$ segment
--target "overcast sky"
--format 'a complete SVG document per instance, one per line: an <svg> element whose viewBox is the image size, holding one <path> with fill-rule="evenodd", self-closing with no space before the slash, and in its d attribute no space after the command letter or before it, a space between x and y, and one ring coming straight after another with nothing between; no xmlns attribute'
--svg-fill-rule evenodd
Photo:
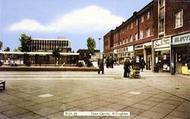
<svg viewBox="0 0 190 119"><path fill-rule="evenodd" d="M98 38L103 38L104 34L119 25L133 14L133 12L141 9L152 0L0 0L0 40L3 41L4 47L10 47L12 50L20 45L19 42L19 35L24 32L25 33L32 36L34 38L54 38L61 37L69 39L71 42L72 49L76 51L77 49L82 48L86 48L86 39L89 37L93 37L97 42L97 48L99 48ZM101 40L101 50L103 45L103 40Z"/></svg>

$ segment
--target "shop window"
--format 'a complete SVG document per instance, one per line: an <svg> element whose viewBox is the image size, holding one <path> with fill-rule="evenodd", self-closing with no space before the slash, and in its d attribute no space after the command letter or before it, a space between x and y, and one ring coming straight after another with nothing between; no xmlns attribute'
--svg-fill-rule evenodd
<svg viewBox="0 0 190 119"><path fill-rule="evenodd" d="M175 28L178 28L183 26L183 10L180 11L175 14Z"/></svg>

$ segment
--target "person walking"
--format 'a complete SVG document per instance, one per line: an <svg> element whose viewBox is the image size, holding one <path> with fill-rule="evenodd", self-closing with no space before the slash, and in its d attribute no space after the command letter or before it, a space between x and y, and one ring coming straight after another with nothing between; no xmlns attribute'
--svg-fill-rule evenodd
<svg viewBox="0 0 190 119"><path fill-rule="evenodd" d="M109 57L107 57L105 62L106 64L106 68L109 68Z"/></svg>
<svg viewBox="0 0 190 119"><path fill-rule="evenodd" d="M112 56L111 59L111 68L114 68L114 60Z"/></svg>
<svg viewBox="0 0 190 119"><path fill-rule="evenodd" d="M124 77L127 78L129 77L130 71L130 63L129 59L126 59L124 63Z"/></svg>
<svg viewBox="0 0 190 119"><path fill-rule="evenodd" d="M143 68L144 69L146 64L143 58L140 60L140 67L142 72L143 72Z"/></svg>
<svg viewBox="0 0 190 119"><path fill-rule="evenodd" d="M101 71L103 75L104 73L104 63L103 59L98 59L98 66L99 68L98 73L99 75Z"/></svg>

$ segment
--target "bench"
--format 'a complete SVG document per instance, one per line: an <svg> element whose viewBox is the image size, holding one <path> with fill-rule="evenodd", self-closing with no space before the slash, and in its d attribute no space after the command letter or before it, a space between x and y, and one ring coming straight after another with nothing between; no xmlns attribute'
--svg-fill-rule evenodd
<svg viewBox="0 0 190 119"><path fill-rule="evenodd" d="M5 90L5 81L0 80L0 90Z"/></svg>

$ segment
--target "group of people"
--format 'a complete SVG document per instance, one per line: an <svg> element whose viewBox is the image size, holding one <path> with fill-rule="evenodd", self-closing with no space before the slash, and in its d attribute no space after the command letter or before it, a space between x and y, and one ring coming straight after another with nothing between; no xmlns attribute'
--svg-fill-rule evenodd
<svg viewBox="0 0 190 119"><path fill-rule="evenodd" d="M109 56L111 57L107 57L105 61L106 65L106 68L113 68L114 62L115 62L113 57Z"/></svg>
<svg viewBox="0 0 190 119"><path fill-rule="evenodd" d="M139 60L141 61L137 62L135 58L132 58L132 60L128 58L127 58L124 63L124 77L128 77L130 76L131 68L138 67L141 69L142 72L143 70L144 69L146 64L143 58ZM98 59L98 68L99 66L98 74L102 73L103 75L104 73L104 60L102 59ZM105 63L107 68L113 68L114 63L114 59L110 57L108 57L107 59L106 57Z"/></svg>
<svg viewBox="0 0 190 119"><path fill-rule="evenodd" d="M124 63L124 77L128 78L129 76L130 78L131 67L132 69L137 68L141 69L142 72L143 70L144 69L146 64L143 58L142 57L138 63L135 58L132 58L132 60L128 58L127 58Z"/></svg>

